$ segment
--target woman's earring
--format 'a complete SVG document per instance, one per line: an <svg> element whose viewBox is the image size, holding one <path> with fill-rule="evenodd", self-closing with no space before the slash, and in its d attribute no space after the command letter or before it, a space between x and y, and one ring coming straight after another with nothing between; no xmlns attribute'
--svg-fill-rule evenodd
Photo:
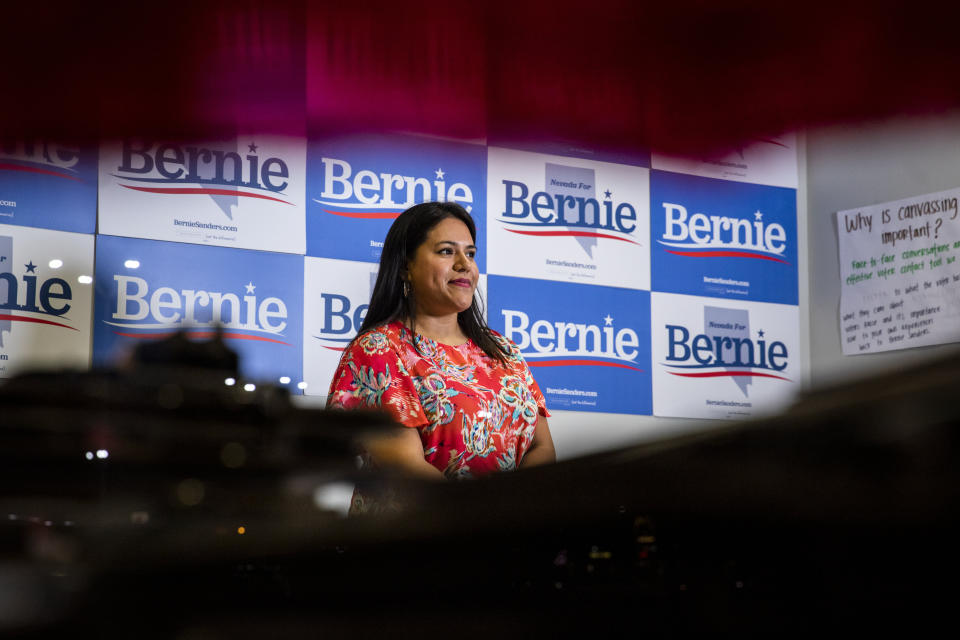
<svg viewBox="0 0 960 640"><path fill-rule="evenodd" d="M405 298L409 296L410 287L408 282L407 281L403 281L402 283L402 287L403 295Z"/></svg>

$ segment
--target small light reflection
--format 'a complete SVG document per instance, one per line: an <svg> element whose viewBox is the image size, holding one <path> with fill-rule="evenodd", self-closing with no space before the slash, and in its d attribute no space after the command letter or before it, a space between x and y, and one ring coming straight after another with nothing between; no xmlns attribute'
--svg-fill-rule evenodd
<svg viewBox="0 0 960 640"><path fill-rule="evenodd" d="M222 448L220 454L221 461L227 468L239 468L243 466L247 459L247 452L245 447L241 444L237 442L228 442Z"/></svg>
<svg viewBox="0 0 960 640"><path fill-rule="evenodd" d="M304 390L308 387L308 383L304 381L302 381L297 384L298 389Z"/></svg>
<svg viewBox="0 0 960 640"><path fill-rule="evenodd" d="M255 384L251 383L246 383L244 386L244 390L248 392L253 392L256 388Z"/></svg>
<svg viewBox="0 0 960 640"><path fill-rule="evenodd" d="M245 527L241 525L237 528L237 532L239 535L243 535L247 532L246 531Z"/></svg>
<svg viewBox="0 0 960 640"><path fill-rule="evenodd" d="M124 266L129 269L136 269L140 267L140 262L135 259L129 259L124 262Z"/></svg>
<svg viewBox="0 0 960 640"><path fill-rule="evenodd" d="M91 451L87 451L85 454L85 458L88 460L93 460L94 458L94 453Z"/></svg>
<svg viewBox="0 0 960 640"><path fill-rule="evenodd" d="M205 486L200 480L193 478L189 478L182 481L177 485L176 494L180 502L186 506L195 506L199 504L203 501L205 494Z"/></svg>
<svg viewBox="0 0 960 640"><path fill-rule="evenodd" d="M77 279L80 284L90 284L93 282L93 278L91 276L87 275L80 275Z"/></svg>
<svg viewBox="0 0 960 640"><path fill-rule="evenodd" d="M285 385L290 383L292 379L288 376L283 376L278 379L280 383Z"/></svg>
<svg viewBox="0 0 960 640"><path fill-rule="evenodd" d="M330 482L316 487L313 494L313 501L316 507L322 510L334 512L342 516L346 516L349 510L350 505L354 488L353 484L345 482Z"/></svg>
<svg viewBox="0 0 960 640"><path fill-rule="evenodd" d="M105 459L109 457L109 452L105 449L99 449L96 453L96 457L100 459Z"/></svg>
<svg viewBox="0 0 960 640"><path fill-rule="evenodd" d="M49 261L48 266L53 269L57 269L63 266L63 261L59 259L53 259Z"/></svg>
<svg viewBox="0 0 960 640"><path fill-rule="evenodd" d="M232 386L236 384L236 380L233 377L229 377L225 379L224 383L228 386Z"/></svg>
<svg viewBox="0 0 960 640"><path fill-rule="evenodd" d="M44 526L45 526L49 527L53 525L53 522L49 520L45 520L47 521L44 521Z"/></svg>

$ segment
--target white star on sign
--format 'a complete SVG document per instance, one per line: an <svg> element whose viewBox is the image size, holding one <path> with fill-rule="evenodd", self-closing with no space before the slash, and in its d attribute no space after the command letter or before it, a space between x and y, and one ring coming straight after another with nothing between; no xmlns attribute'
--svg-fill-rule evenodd
<svg viewBox="0 0 960 640"><path fill-rule="evenodd" d="M605 326L612 326L613 319L608 313L607 315L604 319L605 323Z"/></svg>
<svg viewBox="0 0 960 640"><path fill-rule="evenodd" d="M440 180L444 179L444 175L445 175L442 169L438 168L435 172L436 177L439 181Z"/></svg>
<svg viewBox="0 0 960 640"><path fill-rule="evenodd" d="M753 215L755 215L755 219L758 220L758 221L762 219L762 215L763 215L759 210Z"/></svg>
<svg viewBox="0 0 960 640"><path fill-rule="evenodd" d="M253 285L251 280L251 282L246 285L246 293L249 294L253 294L255 289L255 285Z"/></svg>

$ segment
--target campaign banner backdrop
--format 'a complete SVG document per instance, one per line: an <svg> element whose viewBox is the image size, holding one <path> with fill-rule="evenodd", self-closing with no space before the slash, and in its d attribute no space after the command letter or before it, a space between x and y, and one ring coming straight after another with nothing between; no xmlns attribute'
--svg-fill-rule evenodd
<svg viewBox="0 0 960 640"><path fill-rule="evenodd" d="M649 169L490 147L488 153L488 273L641 289L650 288L649 253Z"/></svg>
<svg viewBox="0 0 960 640"><path fill-rule="evenodd" d="M222 326L227 345L239 353L241 373L247 378L288 385L295 393L302 374L303 256L116 237L99 235L96 244L97 269L93 360L96 364L111 365L142 341L164 338L183 328L198 339L208 339L217 325Z"/></svg>
<svg viewBox="0 0 960 640"><path fill-rule="evenodd" d="M4 225L0 225L0 378L9 377L19 372L35 368L88 368L90 361L91 321L92 312L94 240L92 235Z"/></svg>
<svg viewBox="0 0 960 640"><path fill-rule="evenodd" d="M947 343L960 341L960 227L960 188L843 211L837 212L837 227L841 284L840 315L843 354L850 355Z"/></svg>
<svg viewBox="0 0 960 640"><path fill-rule="evenodd" d="M796 190L792 189L733 182L651 170L651 253L652 287L655 291L798 305L798 264Z"/></svg>
<svg viewBox="0 0 960 640"><path fill-rule="evenodd" d="M651 163L653 169L689 174L712 178L793 188L798 188L797 142L795 133L789 133L749 141L727 153L699 156L682 156L653 151Z"/></svg>
<svg viewBox="0 0 960 640"><path fill-rule="evenodd" d="M304 139L276 136L243 135L224 141L193 143L129 139L103 144L100 151L99 212L99 232L112 235L304 254L305 249L304 226L304 205L306 174L306 143Z"/></svg>
<svg viewBox="0 0 960 640"><path fill-rule="evenodd" d="M484 146L438 139L395 135L358 135L341 137L326 137L310 141L308 151L307 254L312 256L378 263L388 229L399 214L414 204L430 201L452 201L461 204L473 217L477 228L478 264L481 272L485 271L486 221L486 193L485 188L486 150Z"/></svg>
<svg viewBox="0 0 960 640"><path fill-rule="evenodd" d="M591 286L489 275L488 279L489 325L518 345L551 409L638 414L651 414L650 323L650 293L645 291L599 286Z"/></svg>
<svg viewBox="0 0 960 640"><path fill-rule="evenodd" d="M796 306L746 302L652 292L652 314L653 412L656 416L737 419L783 409L800 391L799 310Z"/></svg>
<svg viewBox="0 0 960 640"><path fill-rule="evenodd" d="M310 395L326 395L344 349L355 336L365 318L378 273L378 264L308 257L304 260L304 367L305 394ZM481 308L486 312L486 276L481 275L478 282L477 295Z"/></svg>
<svg viewBox="0 0 960 640"><path fill-rule="evenodd" d="M97 205L97 150L61 144L49 140L35 139L30 141L20 140L0 140L0 223L83 233L94 233L96 227Z"/></svg>

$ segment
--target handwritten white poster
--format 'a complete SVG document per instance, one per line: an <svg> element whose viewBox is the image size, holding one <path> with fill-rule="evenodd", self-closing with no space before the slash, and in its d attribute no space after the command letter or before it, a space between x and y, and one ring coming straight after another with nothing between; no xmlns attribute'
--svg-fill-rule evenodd
<svg viewBox="0 0 960 640"><path fill-rule="evenodd" d="M837 213L841 281L840 331L844 355L876 352L960 341L960 222L958 211L959 188Z"/></svg>

